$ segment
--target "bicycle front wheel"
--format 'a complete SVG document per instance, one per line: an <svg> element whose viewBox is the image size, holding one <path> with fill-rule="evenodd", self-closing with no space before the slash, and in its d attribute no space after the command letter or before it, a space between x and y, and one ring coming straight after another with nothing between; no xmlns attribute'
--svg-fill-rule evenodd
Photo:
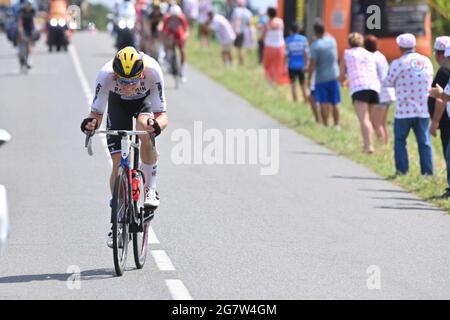
<svg viewBox="0 0 450 320"><path fill-rule="evenodd" d="M133 247L135 264L138 269L142 269L145 263L147 255L148 246L148 242L149 222L144 222L144 214L143 210L144 200L144 176L142 172L138 170L139 179L140 183L139 188L140 192L138 201L134 203L135 207L135 211L137 223L142 227L142 232L133 232Z"/></svg>
<svg viewBox="0 0 450 320"><path fill-rule="evenodd" d="M130 195L129 188L128 178L125 172L123 170L117 177L115 182L112 205L112 213L111 217L112 221L113 253L114 264L116 273L118 276L122 276L125 268L128 249L129 237L129 205L131 202L129 196Z"/></svg>

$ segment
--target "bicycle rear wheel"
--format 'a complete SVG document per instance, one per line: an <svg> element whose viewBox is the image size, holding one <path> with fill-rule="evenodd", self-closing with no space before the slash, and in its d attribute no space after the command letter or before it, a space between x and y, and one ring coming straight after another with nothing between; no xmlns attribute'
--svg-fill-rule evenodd
<svg viewBox="0 0 450 320"><path fill-rule="evenodd" d="M148 247L148 242L149 222L144 223L144 214L143 210L144 198L145 195L144 190L144 176L142 172L138 170L139 179L140 183L139 187L140 193L138 201L134 203L135 209L136 219L139 225L142 225L142 232L133 232L133 247L135 264L138 269L142 269L144 265L146 260Z"/></svg>
<svg viewBox="0 0 450 320"><path fill-rule="evenodd" d="M116 273L118 276L122 276L125 268L127 256L129 239L129 205L130 201L129 194L130 196L128 178L125 172L123 170L117 177L115 182L112 205L112 213L111 217L112 221L113 253L114 264Z"/></svg>

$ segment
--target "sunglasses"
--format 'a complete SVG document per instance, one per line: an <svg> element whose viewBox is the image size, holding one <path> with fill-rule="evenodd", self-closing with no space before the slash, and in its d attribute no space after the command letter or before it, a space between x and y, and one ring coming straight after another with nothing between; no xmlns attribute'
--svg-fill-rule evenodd
<svg viewBox="0 0 450 320"><path fill-rule="evenodd" d="M118 80L119 84L124 85L134 85L138 83L139 83L140 79L139 77L133 78L132 79L124 78L119 77Z"/></svg>

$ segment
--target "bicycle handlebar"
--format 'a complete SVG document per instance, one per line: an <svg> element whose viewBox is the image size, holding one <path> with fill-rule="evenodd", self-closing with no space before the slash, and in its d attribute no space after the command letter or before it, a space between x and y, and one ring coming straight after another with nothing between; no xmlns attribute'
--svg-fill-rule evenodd
<svg viewBox="0 0 450 320"><path fill-rule="evenodd" d="M92 145L92 140L91 138L96 134L103 134L121 136L122 138L131 136L140 135L151 135L152 134L146 131L123 130L96 130L92 132L87 134L86 133L85 144L85 148L87 148L87 151L90 156L94 155L93 154Z"/></svg>

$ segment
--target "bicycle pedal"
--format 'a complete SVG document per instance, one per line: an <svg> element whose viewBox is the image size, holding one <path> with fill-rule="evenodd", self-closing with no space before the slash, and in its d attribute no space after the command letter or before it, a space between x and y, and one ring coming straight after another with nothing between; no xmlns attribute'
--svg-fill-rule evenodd
<svg viewBox="0 0 450 320"><path fill-rule="evenodd" d="M151 221L154 217L154 210L145 209L144 212L143 216L144 222L145 223L147 223Z"/></svg>

